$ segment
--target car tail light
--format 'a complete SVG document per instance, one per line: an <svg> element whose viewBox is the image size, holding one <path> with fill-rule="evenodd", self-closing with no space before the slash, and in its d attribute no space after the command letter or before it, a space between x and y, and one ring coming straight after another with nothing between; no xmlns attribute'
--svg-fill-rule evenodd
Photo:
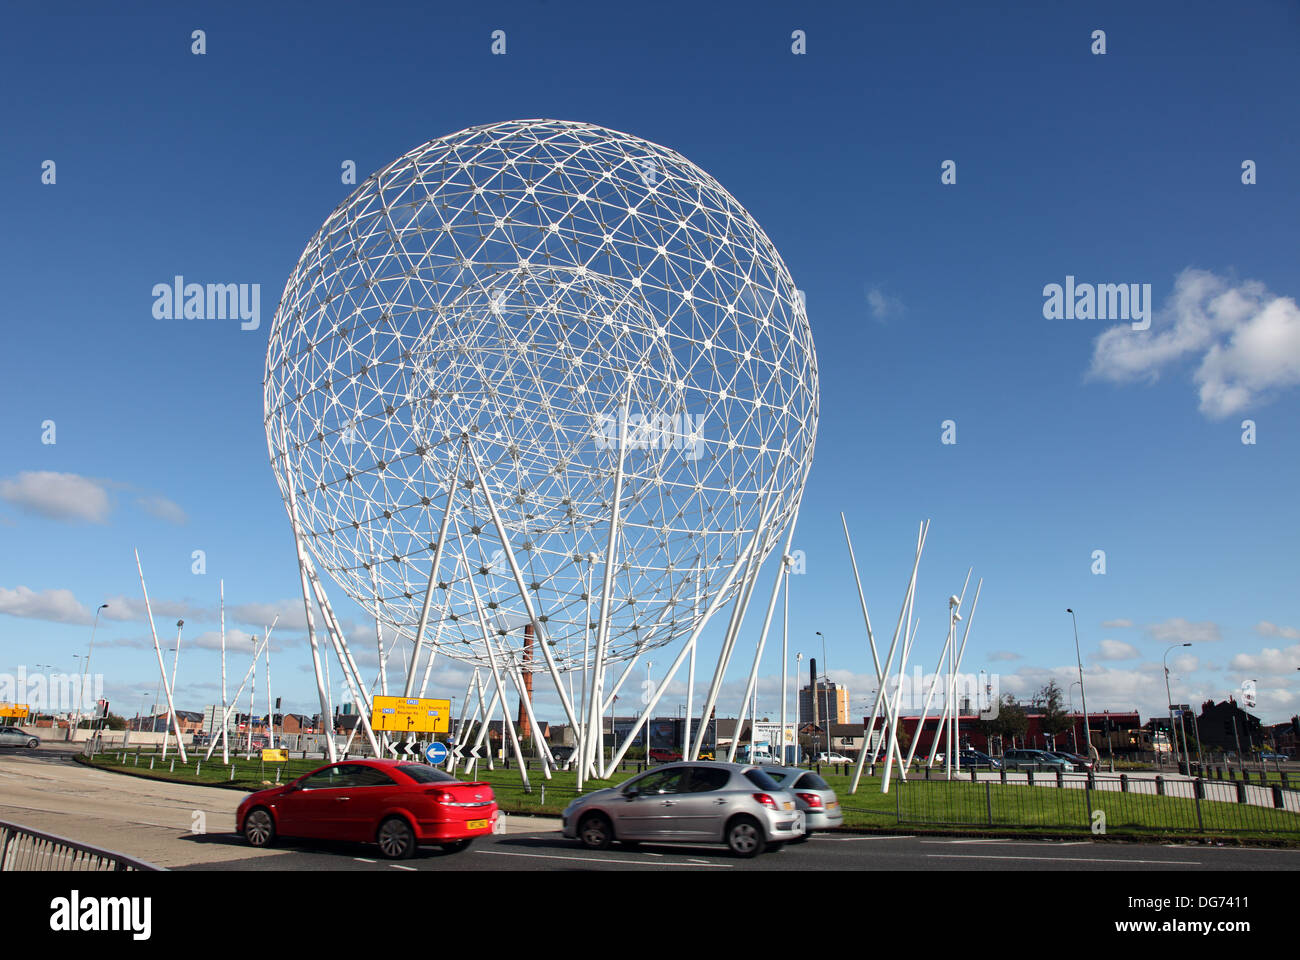
<svg viewBox="0 0 1300 960"><path fill-rule="evenodd" d="M424 793L436 802L441 803L445 802L449 799L449 795L444 790L437 788L429 788Z"/></svg>
<svg viewBox="0 0 1300 960"><path fill-rule="evenodd" d="M803 793L801 792L796 795L808 804L812 808L820 809L823 805L821 798L817 794L811 793Z"/></svg>
<svg viewBox="0 0 1300 960"><path fill-rule="evenodd" d="M753 793L753 798L759 803L774 810L777 810L777 805L774 799L769 795L765 793Z"/></svg>

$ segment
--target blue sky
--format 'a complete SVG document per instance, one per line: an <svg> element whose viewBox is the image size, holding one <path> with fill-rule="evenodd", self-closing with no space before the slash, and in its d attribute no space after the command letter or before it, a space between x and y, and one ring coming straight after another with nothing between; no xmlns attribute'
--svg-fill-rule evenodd
<svg viewBox="0 0 1300 960"><path fill-rule="evenodd" d="M822 380L820 433L795 545L808 560L791 593L791 648L816 655L814 630L826 634L831 677L849 683L856 714L875 687L838 516L847 513L876 630L897 617L919 520L933 520L920 574L918 659L931 669L943 640L945 602L972 565L985 586L963 669L997 672L1002 690L1026 697L1050 677L1069 683L1075 658L1067 605L1077 610L1091 708L1163 710L1159 660L1170 642L1195 642L1173 671L1176 701L1220 697L1257 678L1263 719L1280 721L1300 708L1297 560L1300 375L1296 81L1300 67L1300 9L1291 3L1069 4L817 4L666 3L625 8L554 0L461 10L439 5L230 5L64 4L58 13L8 12L0 39L0 189L5 290L0 375L0 671L77 668L95 605L110 600L92 662L117 710L137 710L158 679L131 549L139 547L164 637L186 616L179 702L195 710L214 700L217 579L224 578L232 628L255 630L281 611L273 670L287 709L315 710L291 537L266 455L260 388L270 316L303 245L348 192L339 165L355 160L359 179L420 143L476 124L531 116L590 121L672 147L715 176L763 225L806 295ZM154 319L151 289L178 274L196 281L261 284L261 329L241 332L238 321ZM1150 284L1156 310L1144 336L1113 320L1045 320L1043 286L1077 281ZM368 655L374 634L361 611L333 591L355 649ZM759 711L774 714L780 662L764 659ZM437 693L460 696L464 671L436 671ZM732 713L745 668L733 665L719 714ZM507 55L490 54L494 29L507 31ZM956 421L957 444L941 444L941 422ZM207 53L191 54L192 30L206 31ZM807 54L791 53L793 30L806 31ZM191 551L205 551L206 575L191 573ZM1095 29L1106 31L1106 54L1090 53ZM956 184L940 183L945 160L956 162ZM1242 444L1244 419L1255 421L1257 443ZM1093 550L1105 550L1106 574L1093 574ZM1244 160L1255 161L1257 183L1242 184ZM56 183L41 183L45 160L56 162ZM41 443L45 420L55 421L56 443Z"/></svg>

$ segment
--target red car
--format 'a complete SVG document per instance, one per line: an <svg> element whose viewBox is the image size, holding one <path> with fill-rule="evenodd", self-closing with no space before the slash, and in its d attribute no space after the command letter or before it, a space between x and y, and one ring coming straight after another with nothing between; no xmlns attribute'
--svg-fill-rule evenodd
<svg viewBox="0 0 1300 960"><path fill-rule="evenodd" d="M236 828L253 847L270 846L278 836L377 843L383 856L394 860L412 856L420 844L438 845L450 853L466 849L474 837L491 833L498 811L491 786L482 782L463 782L435 767L406 761L364 759L328 764L285 785L249 794L237 808Z"/></svg>
<svg viewBox="0 0 1300 960"><path fill-rule="evenodd" d="M675 750L664 748L650 748L649 755L650 760L663 763L674 762L682 760L682 756L680 752Z"/></svg>

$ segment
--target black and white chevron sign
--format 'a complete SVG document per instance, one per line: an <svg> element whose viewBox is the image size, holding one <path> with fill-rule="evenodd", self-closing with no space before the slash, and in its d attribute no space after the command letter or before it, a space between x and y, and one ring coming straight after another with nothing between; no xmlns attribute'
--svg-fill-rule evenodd
<svg viewBox="0 0 1300 960"><path fill-rule="evenodd" d="M465 759L466 754L459 744L453 748L452 754L454 761L459 761ZM469 751L469 757L473 759L480 759L483 755L483 745L477 745Z"/></svg>
<svg viewBox="0 0 1300 960"><path fill-rule="evenodd" d="M388 748L395 758L400 759L409 759L423 754L418 741L411 740L411 741L404 740L388 744Z"/></svg>

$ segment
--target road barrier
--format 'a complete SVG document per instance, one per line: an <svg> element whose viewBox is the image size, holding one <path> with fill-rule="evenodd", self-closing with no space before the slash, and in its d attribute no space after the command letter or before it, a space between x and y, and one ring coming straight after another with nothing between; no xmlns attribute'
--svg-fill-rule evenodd
<svg viewBox="0 0 1300 960"><path fill-rule="evenodd" d="M1033 827L1086 831L1097 834L1136 831L1197 834L1271 833L1300 834L1300 792L1277 785L1258 785L1240 781L1219 782L1211 780L1087 774L1073 777L1006 782L990 779L972 783L966 780L911 779L895 784L898 822L903 823L958 826Z"/></svg>
<svg viewBox="0 0 1300 960"><path fill-rule="evenodd" d="M149 863L106 850L0 820L0 871L60 871L93 872L155 871L162 869Z"/></svg>

